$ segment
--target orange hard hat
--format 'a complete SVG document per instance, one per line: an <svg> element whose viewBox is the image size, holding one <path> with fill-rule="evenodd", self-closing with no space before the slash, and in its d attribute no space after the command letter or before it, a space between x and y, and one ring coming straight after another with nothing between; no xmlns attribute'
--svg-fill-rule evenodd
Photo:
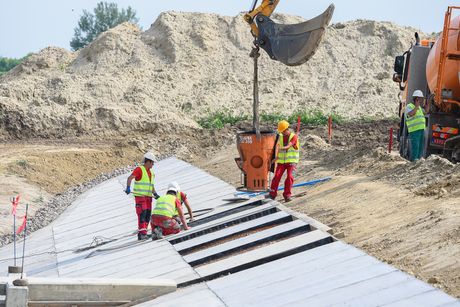
<svg viewBox="0 0 460 307"><path fill-rule="evenodd" d="M281 133L285 131L285 130L289 128L289 123L285 120L283 120L278 123L278 127L277 129L279 133Z"/></svg>

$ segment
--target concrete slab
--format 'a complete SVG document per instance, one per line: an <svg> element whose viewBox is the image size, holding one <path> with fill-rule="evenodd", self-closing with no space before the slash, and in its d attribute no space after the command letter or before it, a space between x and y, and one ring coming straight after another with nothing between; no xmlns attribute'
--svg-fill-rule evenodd
<svg viewBox="0 0 460 307"><path fill-rule="evenodd" d="M308 224L300 220L296 220L268 229L234 240L190 254L183 256L184 260L188 262L190 265L194 266L203 262L209 259L214 259L218 257L223 257L225 253L241 249L244 247L248 247L264 241L278 237L284 233L286 233L303 229L308 230ZM266 217L272 216L270 215Z"/></svg>
<svg viewBox="0 0 460 307"><path fill-rule="evenodd" d="M457 300L426 284L385 264L355 248L340 242L334 242L256 267L207 282L209 288L221 298L227 306L239 306L243 305L264 306L298 305L304 306L381 306L388 302L396 301L401 302L398 306L419 306L417 297L423 295L429 295L434 303L439 297L441 302L452 300ZM428 307L437 305L429 303ZM431 301L427 297L426 302Z"/></svg>
<svg viewBox="0 0 460 307"><path fill-rule="evenodd" d="M132 196L126 196L123 191L129 173L109 180L82 194L74 202L57 220L47 227L33 234L28 238L26 250L26 271L31 276L72 276L76 277L80 274L89 274L95 277L102 275L106 275L114 277L128 275L132 266L143 268L141 272L151 277L165 272L155 269L163 265L170 264L177 260L179 269L170 273L182 277L196 275L191 268L185 269L186 263L165 240L161 244L149 241L146 248L138 247L135 233L137 222ZM156 188L160 191L165 190L170 181L175 180L181 183L187 193L190 200L195 199L191 206L196 209L203 205L205 199L206 206L216 207L225 203L221 199L236 191L233 187L185 162L173 158L169 158L157 163L154 168L156 175ZM72 252L79 248L89 247L94 238L114 238L118 240L87 251L78 253ZM0 260L10 258L12 254L12 245L0 248ZM168 244L169 249L163 250L163 258L158 258L154 256L162 244ZM0 271L4 269L5 276L7 266L12 260L4 260L5 265L0 265ZM96 256L89 258L85 257L96 250L100 250ZM151 265L151 261L158 261L157 265ZM133 243L124 246L128 241Z"/></svg>
<svg viewBox="0 0 460 307"><path fill-rule="evenodd" d="M354 306L407 306L435 306L455 301L453 298L442 292L436 290L424 283L400 272L396 274L403 275L407 278L399 283L395 279L392 284L384 286L385 285L380 285L365 294L349 300L343 301L343 298L340 303L336 303L335 306L341 305Z"/></svg>
<svg viewBox="0 0 460 307"><path fill-rule="evenodd" d="M301 258L308 258L309 251L315 253L317 248L288 257L274 261L273 265L265 264L261 266L269 271L264 274L258 270L250 269L250 273L243 277L236 276L212 281L210 285L214 291L220 293L225 297L230 296L234 291L241 290L239 293L243 296L259 295L262 297L269 295L270 291L278 284L282 284L284 289L288 289L289 285L295 286L300 284L303 285L313 285L325 281L332 280L342 275L374 265L379 264L378 260L371 257L367 257L362 252L354 250L344 250L336 253L305 261ZM290 267L277 268L276 266L282 262L291 263ZM240 289L242 281L246 284L245 289ZM280 288L271 293L282 292Z"/></svg>
<svg viewBox="0 0 460 307"><path fill-rule="evenodd" d="M321 231L316 230L311 232L294 237L253 250L225 259L206 265L195 268L195 270L201 277L210 276L230 269L249 264L249 263L257 261L277 255L309 245L319 244L328 240L332 240L330 235Z"/></svg>
<svg viewBox="0 0 460 307"><path fill-rule="evenodd" d="M457 300L426 284L385 264L357 249L342 242L334 242L303 251L303 246L318 239L331 238L327 233L317 230L245 252L193 269L185 260L191 261L214 255L242 245L250 244L273 234L277 230L273 228L183 257L178 254L175 247L197 244L216 236L217 227L233 220L266 210L274 211L269 215L226 228L230 233L259 224L264 220L287 216L288 210L275 202L268 202L258 207L225 215L192 228L189 232L171 236L163 240L138 242L135 235L137 223L132 196L126 196L123 191L128 173L103 183L81 195L55 222L28 237L26 252L26 273L32 278L37 276L58 277L136 278L166 278L182 284L196 281L201 277L218 276L223 270L236 272L208 282L189 287L148 302L142 306L161 306L202 303L207 306L270 306L287 305L336 306L340 305L369 306L380 304L395 306L409 306L460 305ZM180 160L169 158L155 165L156 189L163 194L170 180L178 181L188 196L194 209L214 209L201 217L203 218L242 206L246 203L229 204L222 199L232 197L235 189L222 181ZM12 245L0 248L0 274L11 263ZM95 237L104 240L112 237L115 241L86 250L76 251L80 247L89 247ZM307 222L301 219L278 226L279 231L288 230ZM290 256L285 251L299 252ZM284 208L282 213L275 207ZM269 262L263 263L268 256Z"/></svg>
<svg viewBox="0 0 460 307"><path fill-rule="evenodd" d="M22 307L27 306L28 302L28 295L29 291L28 287L27 287L8 285L7 288L7 292L5 302L5 306L8 307Z"/></svg>
<svg viewBox="0 0 460 307"><path fill-rule="evenodd" d="M262 227L262 226L284 221L287 222L290 217L289 215L283 212L277 212L272 214L271 214L232 226L213 232L196 237L192 239L181 242L173 245L175 249L179 252L187 250L216 240L225 238L232 235L244 232L257 227ZM233 221L234 219L223 218L224 222ZM239 213L236 219L237 219L241 216Z"/></svg>
<svg viewBox="0 0 460 307"><path fill-rule="evenodd" d="M189 237L193 234L196 234L205 230L225 224L231 221L237 220L250 215L256 215L264 211L275 208L277 204L271 203L265 204L255 208L250 209L227 216L211 221L211 222L194 227L188 232L182 232L176 235L168 236L168 240L174 244L178 244L174 241L186 241L185 237ZM261 214L260 217L264 215Z"/></svg>
<svg viewBox="0 0 460 307"><path fill-rule="evenodd" d="M170 280L164 279L101 279L81 278L77 279L59 278L52 279L48 278L28 278L29 300L37 302L44 301L50 302L61 301L73 301L77 302L92 301L104 301L108 302L113 301L134 301L146 297L157 297L167 293L175 292L176 288L176 283Z"/></svg>
<svg viewBox="0 0 460 307"><path fill-rule="evenodd" d="M143 303L135 306L143 307L147 307L154 306L159 307L182 306L195 306L199 302L199 306L214 307L222 307L227 306L204 284L200 284L198 285L192 286L184 289L180 289L174 293L168 294L161 297L156 300L148 302Z"/></svg>

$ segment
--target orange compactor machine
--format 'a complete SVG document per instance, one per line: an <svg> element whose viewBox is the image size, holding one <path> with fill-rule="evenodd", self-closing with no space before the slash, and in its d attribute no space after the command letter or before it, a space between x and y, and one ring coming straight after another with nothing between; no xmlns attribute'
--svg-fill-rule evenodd
<svg viewBox="0 0 460 307"><path fill-rule="evenodd" d="M454 162L460 161L460 27L460 7L449 6L445 14L444 27L437 41L421 40L416 32L416 40L414 45L401 56L397 56L395 60L393 80L398 83L401 91L401 99L399 108L400 126L398 137L400 154L407 159L410 155L410 145L405 120L405 111L407 104L411 102L411 96L416 89L421 90L426 98L426 122L424 150L424 157L434 154L439 154Z"/></svg>
<svg viewBox="0 0 460 307"><path fill-rule="evenodd" d="M277 24L270 17L281 0L264 0L257 7L258 0L254 0L251 9L244 17L245 21L249 24L254 40L254 45L250 55L253 59L254 63L253 108L253 130L238 132L237 137L237 145L239 156L235 160L243 175L243 187L249 191L264 191L268 189L269 183L269 173L273 166L273 162L276 156L276 150L277 134L272 131L260 131L259 123L258 62L260 48L264 49L271 59L289 66L296 66L307 62L314 54L319 44L327 26L332 17L334 6L330 5L322 14L310 20L297 24Z"/></svg>

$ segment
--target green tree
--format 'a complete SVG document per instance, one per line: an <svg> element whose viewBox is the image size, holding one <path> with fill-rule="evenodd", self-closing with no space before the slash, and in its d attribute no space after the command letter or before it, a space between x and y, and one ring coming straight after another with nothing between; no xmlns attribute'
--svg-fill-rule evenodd
<svg viewBox="0 0 460 307"><path fill-rule="evenodd" d="M136 16L136 12L130 7L119 10L116 3L99 2L93 12L95 13L91 13L86 10L83 10L83 14L80 18L77 26L74 30L74 36L69 44L74 51L84 47L93 41L99 34L124 22L129 22L137 24L139 20Z"/></svg>
<svg viewBox="0 0 460 307"><path fill-rule="evenodd" d="M28 55L24 57L19 59L15 58L0 57L0 75L2 75L21 63L24 59L26 59Z"/></svg>

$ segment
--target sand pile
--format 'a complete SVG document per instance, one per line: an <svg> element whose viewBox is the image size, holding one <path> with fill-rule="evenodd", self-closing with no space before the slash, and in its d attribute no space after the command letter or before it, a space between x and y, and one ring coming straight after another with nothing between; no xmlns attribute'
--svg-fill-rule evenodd
<svg viewBox="0 0 460 307"><path fill-rule="evenodd" d="M330 148L330 144L328 144L325 140L318 136L313 134L308 134L304 137L302 137L301 141L301 145L302 147L310 150L311 149L328 149Z"/></svg>
<svg viewBox="0 0 460 307"><path fill-rule="evenodd" d="M252 61L248 56L251 46L252 38L242 16L228 17L212 14L167 12L160 15L151 28L143 32L135 26L125 23L100 35L93 43L75 54L59 48L47 48L32 56L24 63L0 78L0 137L58 137L88 135L108 135L156 131L160 123L174 129L197 128L195 120L213 111L226 110L239 114L251 114L252 80ZM360 20L330 26L315 56L307 64L297 67L288 67L271 60L263 53L260 62L261 110L268 113L289 113L294 110L319 110L337 113L347 117L376 116L388 117L396 113L398 89L391 80L393 57L408 47L414 30L389 23ZM284 23L297 23L301 18L279 15L274 17Z"/></svg>

